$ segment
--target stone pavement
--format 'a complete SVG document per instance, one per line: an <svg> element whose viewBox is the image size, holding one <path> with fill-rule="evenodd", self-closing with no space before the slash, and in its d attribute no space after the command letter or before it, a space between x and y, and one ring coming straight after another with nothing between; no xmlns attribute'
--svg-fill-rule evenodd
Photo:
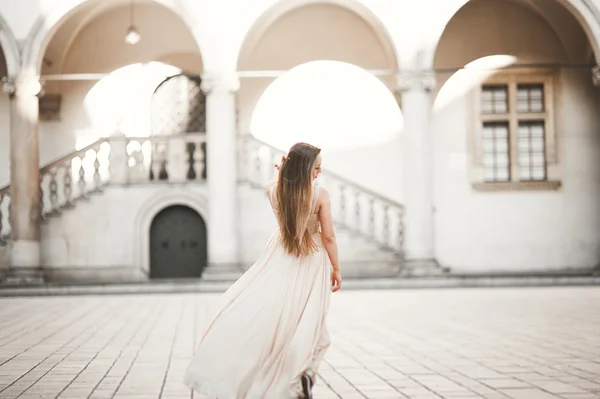
<svg viewBox="0 0 600 399"><path fill-rule="evenodd" d="M329 317L329 328L333 343L320 370L321 378L315 390L315 398L450 398L579 399L600 398L600 287L466 289L350 291L334 294ZM181 383L209 305L219 294L145 295L0 298L0 398L195 398Z"/></svg>

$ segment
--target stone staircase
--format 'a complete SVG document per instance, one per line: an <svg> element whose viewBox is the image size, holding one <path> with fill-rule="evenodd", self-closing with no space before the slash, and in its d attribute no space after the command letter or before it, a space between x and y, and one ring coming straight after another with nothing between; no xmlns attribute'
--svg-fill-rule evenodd
<svg viewBox="0 0 600 399"><path fill-rule="evenodd" d="M205 163L206 139L204 134L190 134L181 136L132 138L118 137L103 139L40 168L41 205L42 224L76 208L78 203L90 200L93 196L102 194L106 186L116 187L138 185L205 182ZM402 246L403 234L403 209L401 205L370 191L328 171L324 171L320 184L328 188L332 201L332 208L338 211L333 215L340 249L340 261L344 269L344 278L380 278L419 275L438 275L443 272L436 264L420 265L407 265L403 260ZM248 187L258 195L264 195L263 189L274 176L273 164L280 159L284 152L257 140L250 135L240 136L239 145L239 184ZM9 281L10 240L11 234L9 213L10 201L10 187L0 188L0 280ZM209 267L205 270L202 279L209 281L235 281L251 264ZM38 269L25 276L24 284L39 280L43 273Z"/></svg>

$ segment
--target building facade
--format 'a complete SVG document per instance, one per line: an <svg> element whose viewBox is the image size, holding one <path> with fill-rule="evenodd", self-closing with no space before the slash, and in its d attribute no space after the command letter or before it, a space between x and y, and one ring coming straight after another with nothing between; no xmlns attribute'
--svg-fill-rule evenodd
<svg viewBox="0 0 600 399"><path fill-rule="evenodd" d="M360 117L372 119L373 127L349 134L336 126L314 137L317 145L323 140L326 172L321 182L332 192L343 262L351 276L393 275L401 265L440 265L458 273L590 271L600 263L600 0L422 0L418 2L387 0L153 0L0 0L0 64L4 94L0 101L0 267L5 276L42 268L44 276L57 280L137 281L155 277L191 277L232 265L249 265L259 255L275 225L262 188L271 179L284 143L308 136L290 134L278 142L277 127L270 142L253 122L261 102L280 80L304 66L324 61L342 64L384 90L382 104ZM287 116L290 126L310 119L306 110L323 95L315 85L313 98L308 97ZM402 121L380 136L378 111L387 106ZM352 78L339 91L347 90L357 110L366 109L374 99L359 90L352 96ZM360 112L349 110L339 118L357 118ZM279 112L266 110L263 119L273 119Z"/></svg>

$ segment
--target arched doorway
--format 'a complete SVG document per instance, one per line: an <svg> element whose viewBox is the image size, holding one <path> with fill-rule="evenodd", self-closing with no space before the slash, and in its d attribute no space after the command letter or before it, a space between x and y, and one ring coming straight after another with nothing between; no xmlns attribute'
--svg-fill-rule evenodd
<svg viewBox="0 0 600 399"><path fill-rule="evenodd" d="M175 205L164 209L155 216L150 226L150 278L199 278L207 264L207 234L205 222L197 212L187 206Z"/></svg>

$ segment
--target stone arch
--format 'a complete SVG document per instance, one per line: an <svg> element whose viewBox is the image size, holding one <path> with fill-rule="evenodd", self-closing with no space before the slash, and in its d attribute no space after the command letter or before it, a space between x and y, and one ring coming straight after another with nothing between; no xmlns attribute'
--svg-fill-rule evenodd
<svg viewBox="0 0 600 399"><path fill-rule="evenodd" d="M75 13L83 7L95 4L99 5L101 0L70 0L61 2L46 15L41 15L35 22L29 33L27 41L23 53L23 65L26 69L39 75L41 73L43 60L47 47L57 30ZM192 13L186 11L184 2L176 0L154 0L152 1L163 6L174 13L182 22L194 38L200 54L204 55L203 48L205 47L193 33L196 23L192 17ZM120 4L115 0L107 0L101 5ZM202 59L205 63L207 59Z"/></svg>
<svg viewBox="0 0 600 399"><path fill-rule="evenodd" d="M21 64L21 60L18 43L10 27L4 18L0 15L0 44L1 50L4 55L6 66L6 72L8 76L14 76L19 70Z"/></svg>
<svg viewBox="0 0 600 399"><path fill-rule="evenodd" d="M366 22L373 31L387 54L386 55L393 60L394 69L398 69L399 61L398 52L394 40L383 23L375 13L366 6L360 2L355 0L310 0L306 1L290 0L280 0L259 16L251 26L240 45L236 60L236 64L238 69L250 55L254 50L263 36L274 23L287 13L298 9L315 5L328 5L337 6L353 13Z"/></svg>
<svg viewBox="0 0 600 399"><path fill-rule="evenodd" d="M594 53L596 62L600 62L600 11L588 0L556 0L560 5L564 6L577 21L585 33ZM446 29L455 16L465 7L470 4L472 0L458 2L457 7L450 11L445 23L437 27L438 30L434 33L431 39L425 47L420 58L422 64L418 67L428 70L434 68L434 62L439 44Z"/></svg>
<svg viewBox="0 0 600 399"><path fill-rule="evenodd" d="M378 76L393 92L395 88L394 74L398 71L399 65L398 49L386 26L374 12L358 0L310 0L306 1L288 0L280 0L265 11L254 21L240 45L236 62L237 69L242 71L263 70L271 70L286 71L312 61L338 61L355 65L368 70L382 70L385 76ZM237 93L238 109L238 127L243 134L248 132L251 116L255 105L270 83L275 80L275 75L259 79L245 79L242 74L242 84ZM281 53L277 51L277 41L286 40L278 36L282 31L288 41L299 44L301 48ZM318 28L309 37L297 34L305 18L318 24ZM328 29L335 29L322 22L328 15L335 18L341 33L330 35ZM353 36L352 44L348 46L339 38L346 34ZM274 50L278 55L271 57Z"/></svg>
<svg viewBox="0 0 600 399"><path fill-rule="evenodd" d="M135 232L133 245L134 251L134 261L136 266L141 268L142 272L149 277L150 273L150 227L155 217L163 210L169 207L179 205L188 207L195 211L206 223L207 233L210 229L208 215L208 202L205 194L203 195L193 194L180 189L166 189L158 192L140 206L135 218L134 223Z"/></svg>

